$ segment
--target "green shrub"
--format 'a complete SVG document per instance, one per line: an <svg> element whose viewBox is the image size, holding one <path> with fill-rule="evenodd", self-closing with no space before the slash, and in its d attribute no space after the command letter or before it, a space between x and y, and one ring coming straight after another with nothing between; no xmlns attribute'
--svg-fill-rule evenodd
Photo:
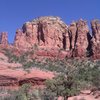
<svg viewBox="0 0 100 100"><path fill-rule="evenodd" d="M47 80L46 82L47 90L49 91L57 97L62 96L64 97L64 100L67 100L69 96L71 96L75 95L79 93L79 87L78 89L79 86L78 81L76 81L74 77L69 75L65 76L66 75L58 75L58 76L50 80Z"/></svg>
<svg viewBox="0 0 100 100"><path fill-rule="evenodd" d="M27 52L26 52L22 54L19 56L15 55L13 52L13 50L9 49L4 49L5 52L4 53L8 58L8 62L11 63L13 62L18 63L16 62L21 63L22 63L22 64L26 62L27 62L29 54L31 53Z"/></svg>

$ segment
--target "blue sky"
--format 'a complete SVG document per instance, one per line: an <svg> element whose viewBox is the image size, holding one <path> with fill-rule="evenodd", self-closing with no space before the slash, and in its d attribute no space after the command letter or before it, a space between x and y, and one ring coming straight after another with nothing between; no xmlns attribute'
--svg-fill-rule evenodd
<svg viewBox="0 0 100 100"><path fill-rule="evenodd" d="M4 31L7 32L8 32L9 38L9 42L13 42L16 30L17 29L22 27L23 23L25 23L25 22L33 19L40 16L57 16L61 17L64 22L68 24L72 22L71 21L80 19L81 18L85 19L89 22L91 20L97 18L95 19L100 19L100 0L0 0L0 32Z"/></svg>

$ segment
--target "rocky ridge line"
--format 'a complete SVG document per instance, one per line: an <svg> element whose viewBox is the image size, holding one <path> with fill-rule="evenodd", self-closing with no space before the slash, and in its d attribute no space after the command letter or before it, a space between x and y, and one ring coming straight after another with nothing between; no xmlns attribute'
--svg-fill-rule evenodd
<svg viewBox="0 0 100 100"><path fill-rule="evenodd" d="M40 51L40 53L41 57L43 54L48 56L50 53L51 52L57 52L57 50L62 50L62 48L65 53L64 52L64 57L94 57L95 59L100 58L100 24L100 20L93 20L91 21L91 25L92 35L89 34L91 34L87 24L87 21L81 19L75 22L72 22L69 26L64 23L59 17L47 16L49 17L45 16L47 17L40 17L31 21L27 22L24 25L23 23L22 29L18 29L16 32L16 33L13 46L14 47L18 49L26 49L28 50L34 46L38 46L39 50L41 48L46 48L46 50L49 50L49 54L48 52L44 50L44 52L42 49L42 55L41 54L41 50L39 51L37 52L38 56ZM8 44L7 35L7 34L3 32L1 35L0 43L6 45ZM57 54L59 53L54 53ZM63 55L62 53L61 55Z"/></svg>

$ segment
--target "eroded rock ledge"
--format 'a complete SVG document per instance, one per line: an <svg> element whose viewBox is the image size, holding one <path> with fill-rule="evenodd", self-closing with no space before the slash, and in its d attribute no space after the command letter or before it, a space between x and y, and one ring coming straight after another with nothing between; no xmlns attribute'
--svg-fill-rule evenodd
<svg viewBox="0 0 100 100"><path fill-rule="evenodd" d="M22 29L18 29L16 32L16 33L13 45L14 48L21 49L21 50L25 49L29 50L35 46L38 46L39 52L37 52L38 56L41 51L40 47L41 48L45 48L47 50L51 51L51 50L55 52L55 51L59 50L63 50L65 52L63 57L94 57L95 59L100 58L100 20L92 20L91 23L91 30L88 28L87 21L81 19L75 22L72 22L69 26L64 23L59 17L47 16L49 17L45 16L47 17L40 17L31 21L27 22L24 25L23 23ZM1 35L0 41L1 45L9 45L8 42L7 37L7 33L3 32ZM40 54L42 57L44 53L45 55L45 50L43 51L42 49L42 55ZM92 33L91 31L92 29ZM61 55L63 55L62 53Z"/></svg>

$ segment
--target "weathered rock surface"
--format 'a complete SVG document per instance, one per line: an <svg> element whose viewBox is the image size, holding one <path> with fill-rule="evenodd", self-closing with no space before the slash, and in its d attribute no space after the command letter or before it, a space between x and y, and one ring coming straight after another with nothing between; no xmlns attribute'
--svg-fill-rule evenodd
<svg viewBox="0 0 100 100"><path fill-rule="evenodd" d="M68 30L70 38L70 49L74 49L75 47L75 38L77 29L76 22L72 22L68 28Z"/></svg>
<svg viewBox="0 0 100 100"><path fill-rule="evenodd" d="M51 72L48 72L37 69L33 69L29 70L29 73L21 68L21 67L18 69L15 68L19 67L19 64L18 64L3 62L0 61L0 72L1 70L0 75L0 87L4 86L5 88L11 86L12 86L13 89L16 85L17 87L22 85L26 83L29 83L33 85L34 86L38 86L45 85L45 80L48 79L55 77L53 76L55 75Z"/></svg>
<svg viewBox="0 0 100 100"><path fill-rule="evenodd" d="M0 35L0 44L4 45L2 46L7 46L8 44L8 34L6 32L2 32Z"/></svg>
<svg viewBox="0 0 100 100"><path fill-rule="evenodd" d="M17 30L15 40L15 46L17 46L24 45L22 46L29 48L27 47L31 47L35 45L48 47L53 48L62 48L66 49L67 45L66 47L66 41L69 41L68 37L67 26L64 22L63 23L59 17L41 17L32 21L28 22L25 23L22 28L22 32Z"/></svg>
<svg viewBox="0 0 100 100"><path fill-rule="evenodd" d="M91 41L92 42L92 46L93 54L95 55L93 55L95 59L100 58L100 20L95 20L91 21L91 23L92 33L93 37Z"/></svg>
<svg viewBox="0 0 100 100"><path fill-rule="evenodd" d="M22 30L18 29L16 32L15 41L14 40L14 45L20 49L20 48L24 48L27 47L25 36L25 34L23 34Z"/></svg>
<svg viewBox="0 0 100 100"><path fill-rule="evenodd" d="M0 87L3 86L5 86L5 88L10 86L14 86L12 87L16 86L20 86L26 83L29 83L33 85L34 86L45 85L46 78L47 79L49 79L55 76L53 74L52 72L48 72L42 71L38 69L31 69L30 73L25 72L27 71L20 70L6 69L3 70L2 68L2 73L0 73Z"/></svg>
<svg viewBox="0 0 100 100"><path fill-rule="evenodd" d="M54 77L54 73L52 72L47 71L43 71L39 69L35 68L29 69L28 71L24 70L23 69L22 65L19 63L9 63L8 60L9 60L7 56L6 56L2 53L0 53L0 87L2 87L2 86L6 88L7 87L12 86L12 88L16 87L16 86L18 87L26 83L30 83L34 86L40 86L45 84L45 80L48 79L50 79Z"/></svg>
<svg viewBox="0 0 100 100"><path fill-rule="evenodd" d="M84 57L85 56L86 58L86 49L88 45L87 34L89 33L89 29L87 24L86 21L85 21L81 19L82 20L80 20L76 23L77 29L75 39L74 45L75 47L74 46L75 50L75 54L76 52L75 56L80 57Z"/></svg>
<svg viewBox="0 0 100 100"><path fill-rule="evenodd" d="M69 31L70 41L70 50L72 50L72 57L86 57L86 49L88 45L87 34L89 33L89 29L86 21L85 21L81 19L79 21L71 23L71 24L68 29L69 29L68 33Z"/></svg>
<svg viewBox="0 0 100 100"><path fill-rule="evenodd" d="M58 56L59 57L64 57L62 58L69 57L81 57L79 58L91 57L96 59L100 59L100 21L98 20L94 20L91 22L92 36L91 34L86 21L81 19L75 22L72 22L69 26L64 23L59 17L47 16L43 17L40 17L31 21L27 22L24 25L23 23L22 29L17 29L15 37L13 46L16 52L17 51L23 50L28 51L33 49L36 51L36 55L39 56L49 56L55 57L58 55L59 55L59 51L66 52L64 56ZM5 46L8 45L7 34L8 33L2 33L1 36L0 43ZM60 52L60 55L62 55L64 54ZM47 52L50 51L52 52ZM43 50L44 48L44 52Z"/></svg>
<svg viewBox="0 0 100 100"><path fill-rule="evenodd" d="M69 49L69 55L67 52L66 57L86 57L86 49L88 45L87 34L89 33L89 29L86 21L82 20L82 19L76 22L74 22L68 27L64 22L63 23L59 17L54 17L48 16L50 17L41 17L29 22L27 22L23 25L22 30L17 30L16 33L15 39L14 43L15 47L20 48L30 48L34 47L34 45L39 47L40 48L48 48L48 50L52 48L57 49L63 49L68 51Z"/></svg>

